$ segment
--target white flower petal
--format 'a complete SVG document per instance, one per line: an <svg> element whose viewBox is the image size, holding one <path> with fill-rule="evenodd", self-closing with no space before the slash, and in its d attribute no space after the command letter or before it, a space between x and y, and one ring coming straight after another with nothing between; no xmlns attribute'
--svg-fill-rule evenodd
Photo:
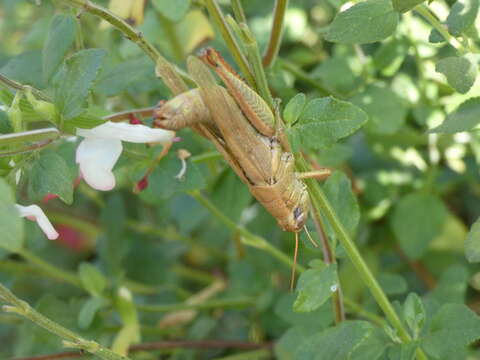
<svg viewBox="0 0 480 360"><path fill-rule="evenodd" d="M81 174L85 181L93 188L98 190L107 191L113 189L115 185L115 179L112 170L122 151L122 145L120 140L113 139L91 138L85 138L79 145L76 152L76 162L79 163Z"/></svg>
<svg viewBox="0 0 480 360"><path fill-rule="evenodd" d="M15 206L19 212L21 217L26 217L32 221L36 221L40 228L44 232L48 239L52 240L57 239L59 235L41 208L37 205L23 206L16 204Z"/></svg>
<svg viewBox="0 0 480 360"><path fill-rule="evenodd" d="M155 142L164 143L172 141L175 133L171 131L160 129L152 128L142 125L134 125L123 122L112 122L108 121L98 126L91 129L84 129L78 128L76 133L80 136L88 138L116 139L129 142L140 143L146 143Z"/></svg>

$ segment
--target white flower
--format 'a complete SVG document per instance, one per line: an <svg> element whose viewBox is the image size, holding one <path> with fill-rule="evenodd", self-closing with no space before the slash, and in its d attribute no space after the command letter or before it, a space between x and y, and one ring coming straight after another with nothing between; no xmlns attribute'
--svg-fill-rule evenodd
<svg viewBox="0 0 480 360"><path fill-rule="evenodd" d="M134 125L126 123L116 123L108 121L103 124L91 129L77 129L77 135L85 138L78 147L76 153L76 162L79 163L81 175L90 186L98 190L107 191L113 189L115 185L115 179L112 170L122 151L122 141L138 143L167 143L173 140L175 133L167 130L151 128L143 125Z"/></svg>
<svg viewBox="0 0 480 360"><path fill-rule="evenodd" d="M45 234L48 239L52 240L57 239L59 235L43 211L40 207L36 205L24 206L16 204L15 206L19 212L21 217L25 217L30 220L36 221L38 225Z"/></svg>

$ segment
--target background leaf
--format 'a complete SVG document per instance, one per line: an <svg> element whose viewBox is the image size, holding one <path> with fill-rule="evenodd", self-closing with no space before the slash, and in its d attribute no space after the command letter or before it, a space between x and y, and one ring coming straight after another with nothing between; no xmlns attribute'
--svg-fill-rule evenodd
<svg viewBox="0 0 480 360"><path fill-rule="evenodd" d="M13 252L22 248L24 238L23 221L14 205L14 198L10 187L4 179L0 178L0 211L2 215L0 218L0 230L3 234L0 239L0 247Z"/></svg>
<svg viewBox="0 0 480 360"><path fill-rule="evenodd" d="M325 35L325 39L329 41L349 44L362 43L370 43L382 40L386 38L392 34L396 28L399 17L398 13L393 9L391 1L387 0L367 0L356 4L344 11L337 14Z"/></svg>
<svg viewBox="0 0 480 360"><path fill-rule="evenodd" d="M90 90L102 64L103 59L105 55L105 51L101 49L86 49L78 52L66 60L65 69L57 83L55 94L55 103L61 116L66 120L71 119L79 115L85 110L87 98Z"/></svg>
<svg viewBox="0 0 480 360"><path fill-rule="evenodd" d="M468 261L473 263L480 262L480 219L477 220L472 226L465 241L465 255Z"/></svg>
<svg viewBox="0 0 480 360"><path fill-rule="evenodd" d="M477 75L477 69L478 65L476 61L465 56L463 57L448 57L440 60L436 65L436 71L442 73L446 76L448 83L460 93L467 93L474 83Z"/></svg>

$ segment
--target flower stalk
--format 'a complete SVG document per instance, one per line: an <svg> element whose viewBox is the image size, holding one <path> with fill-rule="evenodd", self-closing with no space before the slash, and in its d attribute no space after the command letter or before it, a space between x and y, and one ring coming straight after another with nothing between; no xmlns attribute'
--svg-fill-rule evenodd
<svg viewBox="0 0 480 360"><path fill-rule="evenodd" d="M102 359L107 360L128 360L129 358L115 353L99 344L97 342L85 339L68 329L41 314L34 309L26 302L18 298L7 288L2 284L0 284L0 299L9 305L2 306L3 311L16 314L28 319L48 331L64 339L63 344L67 347L79 349L85 351Z"/></svg>

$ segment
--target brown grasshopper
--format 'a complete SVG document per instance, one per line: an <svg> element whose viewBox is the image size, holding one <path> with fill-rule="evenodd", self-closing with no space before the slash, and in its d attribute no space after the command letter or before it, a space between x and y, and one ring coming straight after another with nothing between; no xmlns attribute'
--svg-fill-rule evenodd
<svg viewBox="0 0 480 360"><path fill-rule="evenodd" d="M172 130L178 130L185 127L191 127L205 137L211 140L242 181L248 186L251 193L277 220L282 230L296 233L295 262L298 249L298 232L305 228L310 205L308 192L302 176L295 172L295 160L284 132L283 123L277 110L273 111L259 95L242 81L239 77L214 49L208 47L200 56L201 61L195 57L190 57L187 62L188 70L198 87L181 94L160 106L155 112L155 126ZM218 84L206 65L210 66L222 80L226 88ZM325 177L329 171L321 171L308 177ZM294 267L292 273L292 284L294 276Z"/></svg>

